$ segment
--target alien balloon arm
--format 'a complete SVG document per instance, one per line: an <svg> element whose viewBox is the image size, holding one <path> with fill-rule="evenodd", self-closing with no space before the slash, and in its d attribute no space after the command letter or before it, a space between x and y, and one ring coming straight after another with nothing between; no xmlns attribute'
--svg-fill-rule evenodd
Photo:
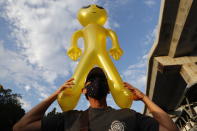
<svg viewBox="0 0 197 131"><path fill-rule="evenodd" d="M77 45L78 42L78 39L83 36L83 34L81 30L77 30L79 31L74 32L71 39L71 47L78 47L78 43Z"/></svg>
<svg viewBox="0 0 197 131"><path fill-rule="evenodd" d="M75 61L81 56L82 52L80 48L78 48L78 44L76 43L78 43L78 39L83 36L83 34L81 30L79 30L75 32L72 36L71 43L71 47L67 50L67 54L71 59Z"/></svg>
<svg viewBox="0 0 197 131"><path fill-rule="evenodd" d="M106 31L108 31L108 35L112 41L112 48L120 48L117 35L116 34L113 30L109 29Z"/></svg>
<svg viewBox="0 0 197 131"><path fill-rule="evenodd" d="M112 47L109 51L109 53L115 60L119 60L123 53L123 50L120 48L117 36L115 32L109 29L108 30L108 36L111 38L112 42Z"/></svg>

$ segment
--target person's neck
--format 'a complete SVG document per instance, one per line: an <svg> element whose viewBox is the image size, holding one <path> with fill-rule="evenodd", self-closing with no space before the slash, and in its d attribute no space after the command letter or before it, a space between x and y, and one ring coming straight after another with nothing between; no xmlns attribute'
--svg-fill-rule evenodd
<svg viewBox="0 0 197 131"><path fill-rule="evenodd" d="M106 108L107 107L107 103L105 98L100 100L98 100L93 98L89 98L90 107L93 108Z"/></svg>

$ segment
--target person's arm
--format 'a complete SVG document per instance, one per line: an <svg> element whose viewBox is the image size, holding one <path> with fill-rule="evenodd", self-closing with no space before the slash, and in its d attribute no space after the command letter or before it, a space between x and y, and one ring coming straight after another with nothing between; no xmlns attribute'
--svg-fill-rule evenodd
<svg viewBox="0 0 197 131"><path fill-rule="evenodd" d="M45 113L45 112L48 108L57 98L58 94L66 88L70 88L74 83L73 84L73 79L71 79L66 82L55 92L50 96L44 100L39 104L33 108L27 113L14 125L13 130L14 131L40 131L41 129L41 121Z"/></svg>
<svg viewBox="0 0 197 131"><path fill-rule="evenodd" d="M136 100L141 100L147 107L150 112L153 116L159 123L159 131L178 131L178 129L174 123L165 111L164 111L158 106L153 102L144 94L142 92L135 88L131 85L128 83L124 82L124 86L130 90L133 94L133 99Z"/></svg>

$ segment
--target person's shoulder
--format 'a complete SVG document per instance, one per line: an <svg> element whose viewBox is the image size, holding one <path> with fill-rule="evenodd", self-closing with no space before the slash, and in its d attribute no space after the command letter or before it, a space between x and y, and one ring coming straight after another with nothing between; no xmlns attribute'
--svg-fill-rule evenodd
<svg viewBox="0 0 197 131"><path fill-rule="evenodd" d="M79 113L84 111L81 110L71 110L63 112L64 113Z"/></svg>
<svg viewBox="0 0 197 131"><path fill-rule="evenodd" d="M83 111L75 110L68 110L70 111L66 111L61 114L63 115L65 120L68 121L69 120L70 121L74 121L80 117Z"/></svg>
<svg viewBox="0 0 197 131"><path fill-rule="evenodd" d="M136 111L128 108L116 109L109 107L111 108L110 111L111 112L115 113L122 114L135 115L136 113Z"/></svg>
<svg viewBox="0 0 197 131"><path fill-rule="evenodd" d="M136 111L129 108L121 108L123 109L119 109L115 111L128 113L135 114L136 114Z"/></svg>

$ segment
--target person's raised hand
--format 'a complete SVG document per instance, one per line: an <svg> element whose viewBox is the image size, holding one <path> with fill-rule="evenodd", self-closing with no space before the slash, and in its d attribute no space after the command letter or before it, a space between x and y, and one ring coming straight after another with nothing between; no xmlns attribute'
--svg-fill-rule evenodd
<svg viewBox="0 0 197 131"><path fill-rule="evenodd" d="M144 98L145 94L144 94L139 90L138 89L133 87L133 86L126 82L124 82L124 87L130 90L133 94L133 100L142 100Z"/></svg>
<svg viewBox="0 0 197 131"><path fill-rule="evenodd" d="M63 91L67 88L71 88L74 84L73 80L75 79L73 78L72 78L67 81L55 92L57 95Z"/></svg>

